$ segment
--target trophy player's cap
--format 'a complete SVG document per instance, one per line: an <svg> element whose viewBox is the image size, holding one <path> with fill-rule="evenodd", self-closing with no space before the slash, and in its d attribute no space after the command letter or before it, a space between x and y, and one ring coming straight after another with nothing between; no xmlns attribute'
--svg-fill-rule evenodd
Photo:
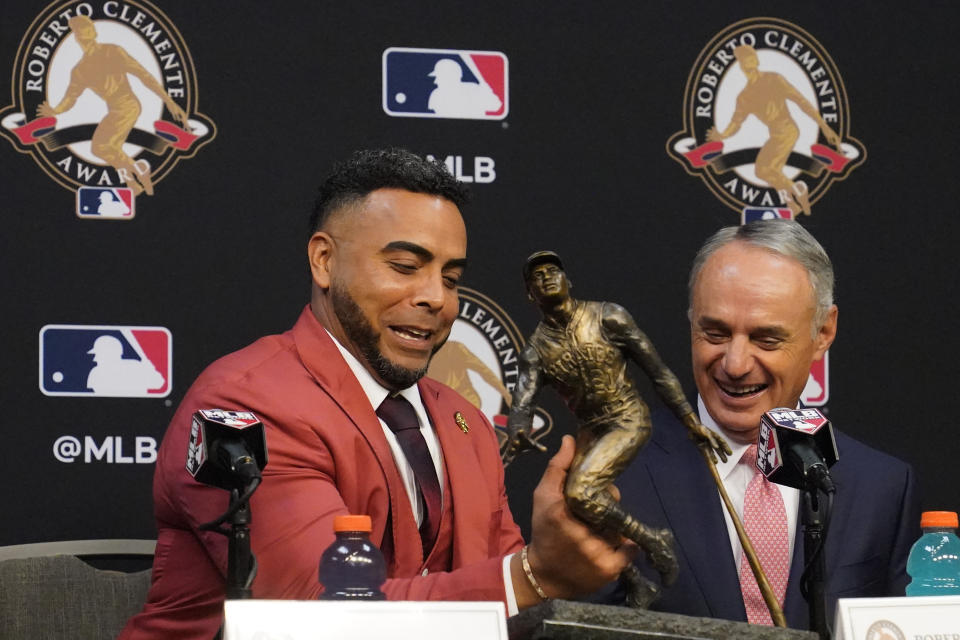
<svg viewBox="0 0 960 640"><path fill-rule="evenodd" d="M564 269L563 264L558 254L551 250L542 250L534 253L529 256L526 261L523 270L524 281L527 282L534 267L540 264L547 263L552 263L556 265L562 270Z"/></svg>

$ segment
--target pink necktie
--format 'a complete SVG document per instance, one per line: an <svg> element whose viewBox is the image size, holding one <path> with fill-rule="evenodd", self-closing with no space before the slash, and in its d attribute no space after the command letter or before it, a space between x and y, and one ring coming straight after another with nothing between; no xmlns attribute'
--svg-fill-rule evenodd
<svg viewBox="0 0 960 640"><path fill-rule="evenodd" d="M789 542L786 513L782 496L778 487L766 479L756 466L757 445L750 446L741 459L740 464L748 464L754 469L754 475L746 489L743 512L744 529L753 545L765 574L779 603L783 605L789 571ZM745 553L740 560L740 582L748 621L752 624L773 625L772 620L748 561Z"/></svg>

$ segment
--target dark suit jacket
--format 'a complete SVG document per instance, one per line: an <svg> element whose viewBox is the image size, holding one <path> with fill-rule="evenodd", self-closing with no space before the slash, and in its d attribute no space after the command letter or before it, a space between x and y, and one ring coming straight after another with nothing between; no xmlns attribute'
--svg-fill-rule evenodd
<svg viewBox="0 0 960 640"><path fill-rule="evenodd" d="M723 515L724 508L703 456L688 437L686 429L667 413L661 412L654 416L655 424L651 440L617 481L625 508L649 526L670 528L676 538L680 574L675 586L665 590L651 609L688 615L747 621L738 576ZM830 471L837 489L826 545L826 593L828 622L832 623L838 597L903 596L908 579L905 569L909 549L920 534L915 475L909 465L835 431L840 458ZM808 607L799 589L804 560L802 528L798 524L784 610L789 627L808 629ZM602 598L609 602L623 601L620 591ZM647 572L642 554L637 563Z"/></svg>

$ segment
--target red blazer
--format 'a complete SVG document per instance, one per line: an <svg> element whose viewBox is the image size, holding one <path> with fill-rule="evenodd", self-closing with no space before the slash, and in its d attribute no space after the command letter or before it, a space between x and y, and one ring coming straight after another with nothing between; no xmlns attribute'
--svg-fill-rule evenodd
<svg viewBox="0 0 960 640"><path fill-rule="evenodd" d="M332 520L341 513L370 514L373 524L372 540L385 551L389 571L384 590L390 600L504 600L502 558L522 548L523 540L507 505L497 439L483 413L451 389L429 378L419 381L421 395L442 447L448 491L443 502L450 538L434 548L450 548L450 567L423 575L425 567L437 568L436 558L423 559L417 524L382 428L362 389L327 333L307 306L291 331L263 339L210 365L194 383L175 414L159 450L154 481L154 498L158 537L151 589L142 612L131 618L120 638L212 638L221 623L227 563L227 539L219 534L198 531L196 527L217 517L227 508L228 492L197 483L185 469L191 417L197 409L214 408L253 411L265 425L268 453L263 482L251 499L251 542L259 567L253 588L255 598L312 599L321 591L317 576L320 554L333 541ZM470 428L465 434L454 420L459 411Z"/></svg>

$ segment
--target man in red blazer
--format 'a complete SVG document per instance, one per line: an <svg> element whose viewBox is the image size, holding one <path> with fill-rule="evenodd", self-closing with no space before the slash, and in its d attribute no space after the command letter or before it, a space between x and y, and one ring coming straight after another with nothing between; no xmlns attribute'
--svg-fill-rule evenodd
<svg viewBox="0 0 960 640"><path fill-rule="evenodd" d="M369 514L373 522L372 540L383 550L389 570L384 590L390 600L502 600L511 613L537 603L544 597L569 597L594 590L617 576L636 552L631 544L611 545L571 517L564 504L561 488L574 451L569 437L548 468L535 494L531 541L526 547L507 505L497 440L485 416L450 388L423 377L432 356L445 341L458 311L457 285L466 265L466 233L459 209L464 194L459 184L440 166L401 150L361 152L337 168L324 184L312 218L308 254L313 281L311 300L290 332L267 337L210 365L190 388L173 419L159 450L154 485L158 538L151 589L143 611L131 619L120 638L212 638L221 624L227 557L227 538L198 528L227 510L228 493L196 482L184 468L192 414L200 409L252 410L265 424L269 461L252 501L251 544L259 566L252 593L258 598L313 599L322 591L316 575L320 554L333 541L332 518L345 513ZM413 408L433 464L440 490L439 513L435 513L396 437L375 410L386 397L402 396ZM435 534L423 542L421 525L432 516Z"/></svg>

